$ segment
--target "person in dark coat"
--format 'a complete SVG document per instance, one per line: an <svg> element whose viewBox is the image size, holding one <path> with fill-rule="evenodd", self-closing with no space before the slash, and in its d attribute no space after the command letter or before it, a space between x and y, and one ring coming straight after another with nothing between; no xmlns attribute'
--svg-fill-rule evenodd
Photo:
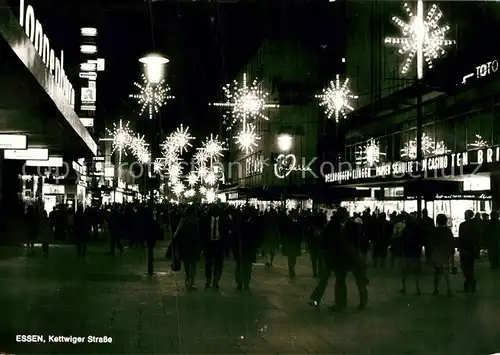
<svg viewBox="0 0 500 355"><path fill-rule="evenodd" d="M234 222L234 226L232 238L233 242L233 254L236 261L235 279L238 290L248 290L250 284L252 272L252 265L256 260L257 249L262 245L262 239L260 233L256 233L258 227L256 218L250 214L235 213L233 216Z"/></svg>
<svg viewBox="0 0 500 355"><path fill-rule="evenodd" d="M432 253L430 254L434 268L434 287L433 294L438 296L439 290L439 282L442 274L443 275L446 283L448 296L452 295L449 271L450 259L454 250L454 239L453 234L447 224L448 220L445 214L438 214L436 218L436 226L433 233L434 234L430 240L431 241L429 245L431 247Z"/></svg>
<svg viewBox="0 0 500 355"><path fill-rule="evenodd" d="M416 218L416 214L413 213L406 217L406 225L401 234L402 259L401 262L401 276L402 288L400 291L401 294L406 294L406 283L408 275L413 274L415 277L416 295L421 295L420 283L421 271L422 267L421 263L423 242L422 239L422 235Z"/></svg>
<svg viewBox="0 0 500 355"><path fill-rule="evenodd" d="M391 222L387 220L386 212L382 212L378 215L378 219L374 226L375 226L375 230L373 234L373 264L374 268L380 267L384 269L389 246L391 240L393 228Z"/></svg>
<svg viewBox="0 0 500 355"><path fill-rule="evenodd" d="M82 257L86 256L87 247L87 243L90 231L90 225L91 225L89 216L86 214L82 208L78 208L77 212L75 213L74 222L74 231L75 239L77 250L77 255Z"/></svg>
<svg viewBox="0 0 500 355"><path fill-rule="evenodd" d="M288 269L289 277L293 278L297 275L295 270L297 259L301 254L301 232L298 226L297 219L293 216L284 216L281 235L282 235L283 250L283 254L287 257L288 265Z"/></svg>
<svg viewBox="0 0 500 355"><path fill-rule="evenodd" d="M27 228L27 238L26 245L27 243L28 252L30 253L34 252L34 242L37 238L40 231L40 224L39 217L36 212L34 206L30 205L27 209L25 216L25 220Z"/></svg>
<svg viewBox="0 0 500 355"><path fill-rule="evenodd" d="M365 309L368 301L367 281L365 270L365 265L356 244L358 237L359 228L353 221L349 220L349 216L346 208L339 208L334 219L331 220L325 229L324 236L324 247L326 254L326 260L324 272L321 276L317 286L310 298L311 300L310 305L318 306L326 288L330 276L333 270L336 278L335 287L335 301L333 306L328 309L331 311L342 311L347 305L347 292L346 279L348 272L352 272L357 286L360 299L358 309Z"/></svg>
<svg viewBox="0 0 500 355"><path fill-rule="evenodd" d="M194 205L190 205L185 213L184 220L180 222L181 223L178 233L172 242L174 246L178 248L180 259L183 263L185 274L185 285L188 290L192 290L195 289L195 283L197 267L197 263L199 262L201 251L199 223L198 208Z"/></svg>
<svg viewBox="0 0 500 355"><path fill-rule="evenodd" d="M214 289L219 289L221 285L219 285L222 274L225 254L228 247L229 239L229 233L230 229L228 225L229 223L227 216L223 215L222 207L219 205L215 205L212 209L210 216L205 222L205 230L201 233L205 234L204 252L205 260L205 271L206 281L205 288L209 288L213 286Z"/></svg>
<svg viewBox="0 0 500 355"><path fill-rule="evenodd" d="M474 274L474 266L479 245L479 237L476 222L472 219L474 214L471 210L467 210L464 215L465 221L460 224L459 229L458 246L461 270L464 277L464 293L475 293L476 289L476 282Z"/></svg>

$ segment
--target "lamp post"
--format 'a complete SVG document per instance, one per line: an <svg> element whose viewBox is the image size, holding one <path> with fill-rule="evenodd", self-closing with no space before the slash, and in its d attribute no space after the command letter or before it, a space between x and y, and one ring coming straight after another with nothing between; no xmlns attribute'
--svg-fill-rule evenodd
<svg viewBox="0 0 500 355"><path fill-rule="evenodd" d="M293 144L293 138L290 134L284 133L282 133L278 135L277 140L277 144L279 151L280 149L281 154L288 153L290 150ZM282 208L286 210L286 200L284 194L284 189L285 185L284 183L284 179L281 179L281 194Z"/></svg>

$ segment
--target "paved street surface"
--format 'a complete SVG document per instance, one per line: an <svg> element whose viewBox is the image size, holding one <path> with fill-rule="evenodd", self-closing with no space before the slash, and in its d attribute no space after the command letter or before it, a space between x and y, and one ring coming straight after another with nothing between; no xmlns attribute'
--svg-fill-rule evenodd
<svg viewBox="0 0 500 355"><path fill-rule="evenodd" d="M423 287L428 294L403 296L398 294L399 286L396 270L371 271L369 308L361 312L355 310L357 295L352 280L349 285L350 309L343 314L329 314L326 307L333 297L330 289L324 307L312 310L306 303L315 284L305 255L300 260L296 280L288 281L284 257L278 257L275 269L267 269L261 264L256 264L251 292L238 293L234 287L233 276L234 264L227 261L220 293L203 290L203 272L199 272L198 291L186 293L183 284L183 273L171 274L169 262L162 259L162 249L157 249L156 277L144 276L145 260L144 251L127 249L123 256L108 257L102 246L91 246L86 259L77 259L75 248L68 246L53 246L48 258L43 258L39 250L34 256L25 256L22 250L0 249L0 352L44 354L52 353L69 354L287 354L315 353L334 354L486 354L500 352L500 274L494 274L483 265L479 267L478 294L473 296L457 293L450 299L444 296L431 297L432 283L431 275L426 277ZM49 335L112 337L112 344L80 344L76 345L49 343ZM37 344L15 343L15 334L42 334L46 343ZM454 276L454 289L461 289L461 276Z"/></svg>

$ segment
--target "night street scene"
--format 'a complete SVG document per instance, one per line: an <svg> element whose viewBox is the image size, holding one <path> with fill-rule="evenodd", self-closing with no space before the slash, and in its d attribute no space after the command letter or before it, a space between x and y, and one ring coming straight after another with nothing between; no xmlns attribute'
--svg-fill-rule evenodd
<svg viewBox="0 0 500 355"><path fill-rule="evenodd" d="M500 354L500 37L500 1L279 0L0 0L0 354L465 354Z"/></svg>

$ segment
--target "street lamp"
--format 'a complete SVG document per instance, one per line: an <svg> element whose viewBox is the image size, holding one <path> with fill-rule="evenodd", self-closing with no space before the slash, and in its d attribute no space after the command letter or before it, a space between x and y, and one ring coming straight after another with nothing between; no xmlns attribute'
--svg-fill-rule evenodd
<svg viewBox="0 0 500 355"><path fill-rule="evenodd" d="M280 134L277 138L277 145L281 152L287 152L291 149L293 142L293 138L291 135L284 133L282 134Z"/></svg>
<svg viewBox="0 0 500 355"><path fill-rule="evenodd" d="M162 56L156 54L152 54L139 59L139 63L140 62L144 64L146 73L146 77L149 83L154 84L158 84L163 78L165 65L170 61L168 59Z"/></svg>

